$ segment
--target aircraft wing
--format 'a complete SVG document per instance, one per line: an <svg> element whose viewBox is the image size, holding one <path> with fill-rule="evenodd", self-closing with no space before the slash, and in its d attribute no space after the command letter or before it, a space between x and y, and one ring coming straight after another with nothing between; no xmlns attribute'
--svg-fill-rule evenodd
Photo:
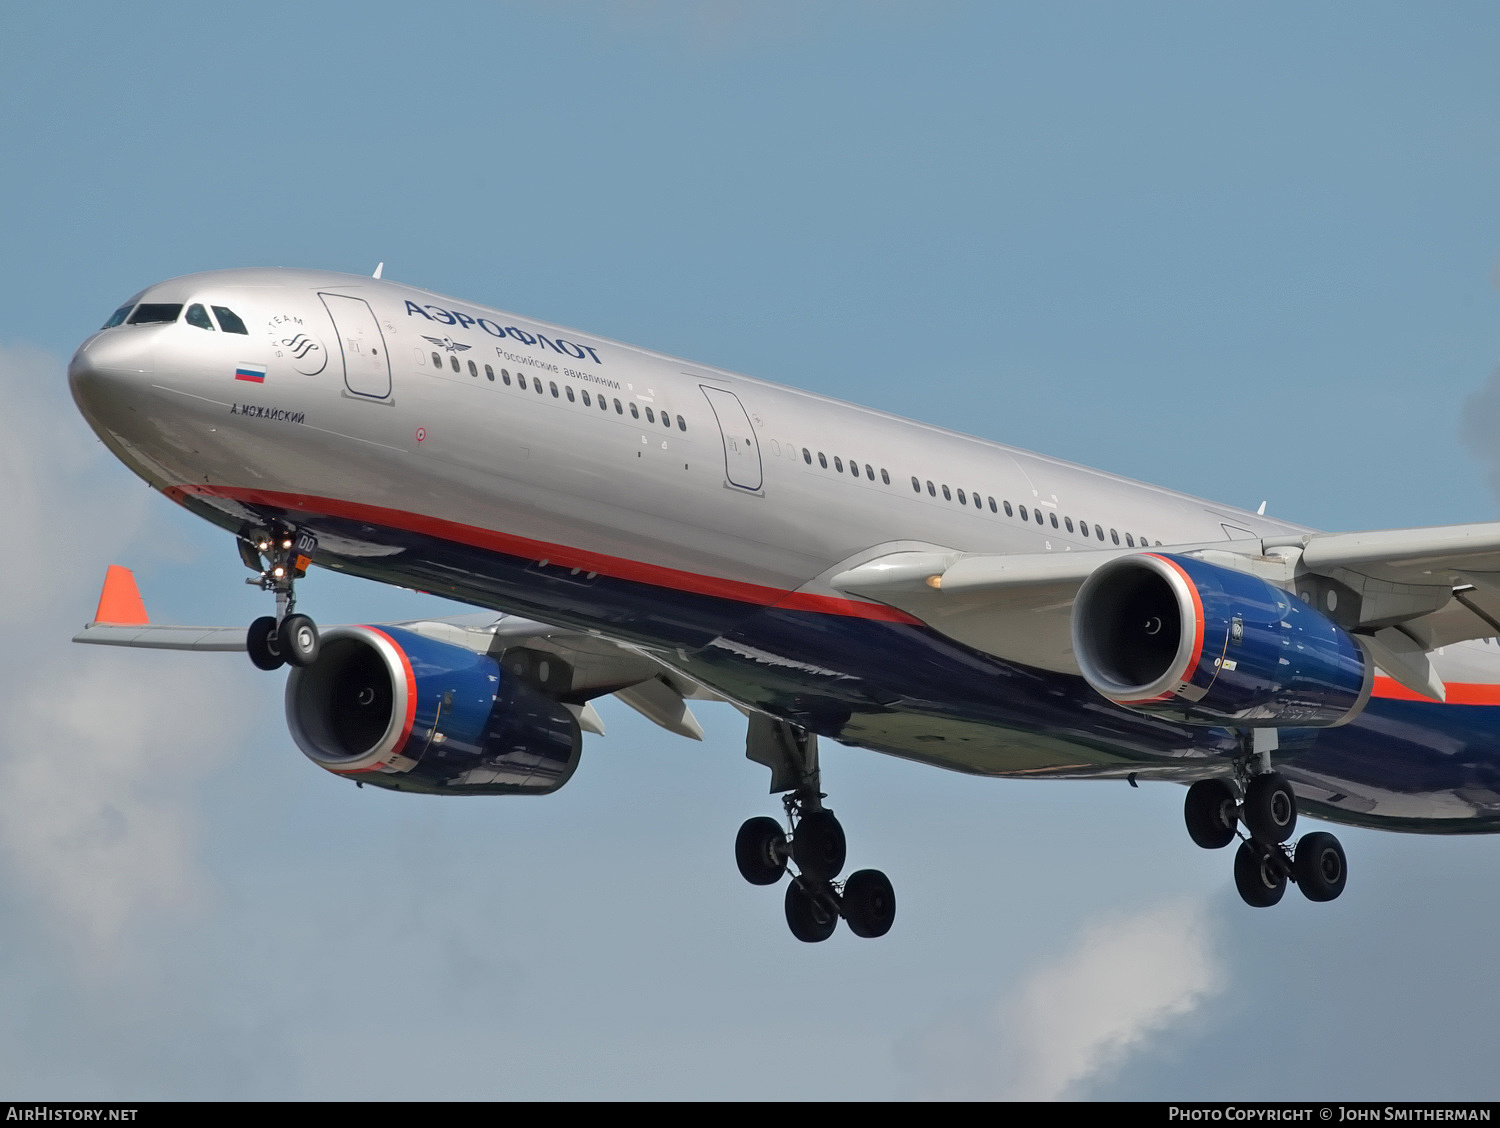
<svg viewBox="0 0 1500 1128"><path fill-rule="evenodd" d="M1232 569L1253 572L1307 597L1342 625L1372 642L1378 664L1403 684L1412 685L1411 656L1464 640L1500 636L1500 522L1344 533L1296 533L1249 541L1225 541L1164 547L1158 551L1199 557ZM961 642L1000 657L1063 672L1079 673L1071 652L1071 609L1079 586L1097 567L1141 549L1008 554L975 554L907 542L866 551L821 577L835 590L887 603Z"/></svg>
<svg viewBox="0 0 1500 1128"><path fill-rule="evenodd" d="M549 686L549 692L575 712L583 728L603 735L603 723L589 703L594 698L611 694L667 731L701 741L705 732L688 705L688 700L724 700L638 648L590 634L495 612L480 612L450 617L364 625L399 627L432 639L493 657L513 669L529 668L540 655L559 659L568 680ZM72 637L76 643L157 649L199 651L245 651L246 628L167 625L150 623L131 571L113 564L109 569L94 618Z"/></svg>

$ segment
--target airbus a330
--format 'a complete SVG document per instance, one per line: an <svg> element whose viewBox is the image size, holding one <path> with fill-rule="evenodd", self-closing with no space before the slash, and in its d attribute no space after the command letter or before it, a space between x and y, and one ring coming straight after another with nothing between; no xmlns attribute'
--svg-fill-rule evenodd
<svg viewBox="0 0 1500 1128"><path fill-rule="evenodd" d="M113 567L83 643L246 652L262 671L288 666L285 715L293 741L314 764L360 784L439 795L541 794L563 786L579 764L584 732L603 734L592 700L611 693L671 733L701 739L692 701L728 701L747 718L746 755L767 767L784 815L747 820L734 843L739 870L753 884L786 883L785 918L799 940L824 941L842 920L860 937L888 932L897 901L884 873L846 870L846 842L817 763L819 737L961 772L1006 778L1167 780L1186 785L1185 824L1199 847L1236 847L1233 880L1249 905L1272 906L1291 883L1316 902L1344 890L1348 863L1336 836L1318 829L1293 841L1300 812L1333 822L1432 834L1500 830L1500 523L1329 534L1102 472L384 280L309 270L236 270L193 275L154 285L123 304L72 358L68 378L77 405L106 447L157 491L230 534L269 607L247 630L150 624L129 572ZM297 582L313 566L439 594L483 610L442 620L319 627L297 605Z"/></svg>

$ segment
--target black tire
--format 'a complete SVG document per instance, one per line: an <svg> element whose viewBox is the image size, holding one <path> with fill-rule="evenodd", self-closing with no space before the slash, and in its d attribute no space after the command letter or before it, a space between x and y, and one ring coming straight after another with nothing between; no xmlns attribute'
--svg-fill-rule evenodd
<svg viewBox="0 0 1500 1128"><path fill-rule="evenodd" d="M1279 902L1284 894L1287 881L1283 868L1270 850L1253 842L1243 842L1236 854L1233 869L1236 887L1244 902L1253 907L1269 907Z"/></svg>
<svg viewBox="0 0 1500 1128"><path fill-rule="evenodd" d="M740 873L747 882L760 886L776 884L782 877L787 869L787 842L785 833L777 820L767 817L758 817L747 820L739 830L735 844L735 858Z"/></svg>
<svg viewBox="0 0 1500 1128"><path fill-rule="evenodd" d="M1347 878L1347 866L1345 854L1339 841L1334 835L1326 832L1313 832L1302 837L1296 845L1293 863L1293 875L1301 891L1310 901L1325 902L1334 900L1343 892Z"/></svg>
<svg viewBox="0 0 1500 1128"><path fill-rule="evenodd" d="M883 936L891 929L894 920L896 905L893 887L884 872L868 869L854 872L846 881L842 896L843 916L850 929L856 936L867 938Z"/></svg>
<svg viewBox="0 0 1500 1128"><path fill-rule="evenodd" d="M1234 840L1237 821L1236 798L1231 785L1220 779L1205 779L1195 783L1189 788L1184 805L1185 821L1189 835L1195 844L1204 849L1221 849Z"/></svg>
<svg viewBox="0 0 1500 1128"><path fill-rule="evenodd" d="M252 663L261 670L273 671L284 665L286 660L278 644L276 620L268 615L252 621L247 633L246 646Z"/></svg>
<svg viewBox="0 0 1500 1128"><path fill-rule="evenodd" d="M832 880L841 872L846 860L846 839L840 824L831 811L824 809L807 814L797 824L792 840L793 857L802 873L816 880Z"/></svg>
<svg viewBox="0 0 1500 1128"><path fill-rule="evenodd" d="M1286 841L1294 834L1297 818L1297 806L1295 794L1286 779L1279 773L1271 772L1255 776L1247 786L1241 816L1253 837L1267 844L1278 844Z"/></svg>
<svg viewBox="0 0 1500 1128"><path fill-rule="evenodd" d="M300 667L310 666L316 661L320 648L320 636L315 623L307 615L293 614L283 620L277 633L278 643L287 663Z"/></svg>
<svg viewBox="0 0 1500 1128"><path fill-rule="evenodd" d="M789 884L785 899L785 912L788 925L795 938L806 943L817 943L828 939L836 929L838 916L831 906L810 889L806 879L798 876Z"/></svg>

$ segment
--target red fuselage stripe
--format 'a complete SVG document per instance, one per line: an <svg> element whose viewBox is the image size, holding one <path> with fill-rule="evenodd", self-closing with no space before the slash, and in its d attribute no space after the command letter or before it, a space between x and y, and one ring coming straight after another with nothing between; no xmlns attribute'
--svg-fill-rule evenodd
<svg viewBox="0 0 1500 1128"><path fill-rule="evenodd" d="M771 587L695 573L554 544L402 510L339 500L245 488L208 485L171 486L164 492L176 501L190 494L296 511L301 510L411 532L443 541L462 544L499 553L659 587L756 605L916 625L920 620L889 606L836 597L777 589Z"/></svg>

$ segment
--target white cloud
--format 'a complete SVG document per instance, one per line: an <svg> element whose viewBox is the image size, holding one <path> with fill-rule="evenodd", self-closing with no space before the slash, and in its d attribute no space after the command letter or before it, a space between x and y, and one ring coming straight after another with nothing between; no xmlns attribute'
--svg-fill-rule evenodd
<svg viewBox="0 0 1500 1128"><path fill-rule="evenodd" d="M1153 1037L1186 1018L1224 987L1227 975L1214 951L1206 910L1186 903L1171 903L1128 916L1103 920L1086 927L1067 951L1037 966L979 1020L952 1020L928 1032L919 1050L920 1064L933 1096L958 1099L1054 1100L1080 1096L1090 1084L1108 1078L1133 1055L1147 1049Z"/></svg>
<svg viewBox="0 0 1500 1128"><path fill-rule="evenodd" d="M237 713L225 663L205 656L97 652L66 641L89 616L105 564L143 530L148 491L121 469L89 433L67 394L63 365L54 357L30 349L0 346L0 399L11 427L0 447L0 524L8 538L0 563L0 622L9 643L0 653L0 863L38 912L34 919L95 967L134 919L189 902L198 880L193 787L204 772L224 762L217 733L234 730Z"/></svg>

